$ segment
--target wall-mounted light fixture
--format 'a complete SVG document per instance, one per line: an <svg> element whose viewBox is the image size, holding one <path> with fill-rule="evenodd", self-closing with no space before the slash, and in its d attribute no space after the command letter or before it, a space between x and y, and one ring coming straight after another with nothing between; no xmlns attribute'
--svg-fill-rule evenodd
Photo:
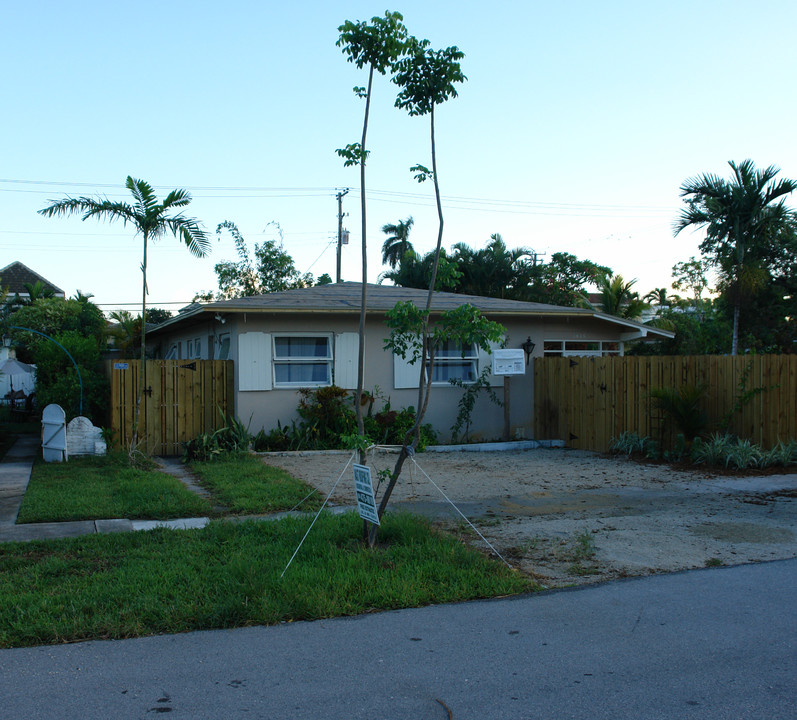
<svg viewBox="0 0 797 720"><path fill-rule="evenodd" d="M216 321L221 323L222 324L226 323L226 318L218 312L215 316Z"/></svg>
<svg viewBox="0 0 797 720"><path fill-rule="evenodd" d="M535 347L535 343L531 341L530 335L521 345L521 347L525 353L526 361L527 366L531 356Z"/></svg>

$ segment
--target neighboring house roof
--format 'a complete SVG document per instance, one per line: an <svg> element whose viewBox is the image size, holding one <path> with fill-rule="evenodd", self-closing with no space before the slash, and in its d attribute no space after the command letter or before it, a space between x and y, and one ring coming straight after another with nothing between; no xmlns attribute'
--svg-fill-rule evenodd
<svg viewBox="0 0 797 720"><path fill-rule="evenodd" d="M0 288L4 289L7 288L10 296L17 294L21 296L27 296L28 292L25 287L25 284L34 285L37 281L42 283L45 288L49 288L57 297L65 297L65 292L43 277L20 262L17 261L12 263L0 270Z"/></svg>
<svg viewBox="0 0 797 720"><path fill-rule="evenodd" d="M176 316L155 327L152 332L156 334L188 320L205 314L246 313L317 313L358 314L360 309L362 285L356 282L341 282L204 304L191 304ZM599 312L594 310L443 292L434 292L431 307L432 312L441 312L469 303L492 318L504 316L543 318L590 318L624 327L642 337L660 339L674 337L674 333ZM395 286L368 284L367 289L367 311L373 313L382 314L391 309L400 301L409 301L420 307L425 307L428 294L426 290Z"/></svg>

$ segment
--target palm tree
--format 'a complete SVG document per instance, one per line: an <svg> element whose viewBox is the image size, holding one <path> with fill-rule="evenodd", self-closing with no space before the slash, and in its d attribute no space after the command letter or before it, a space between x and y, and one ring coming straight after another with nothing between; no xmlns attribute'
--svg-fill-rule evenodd
<svg viewBox="0 0 797 720"><path fill-rule="evenodd" d="M777 248L783 237L793 234L797 226L795 212L785 206L785 196L797 189L797 182L788 179L774 180L780 170L773 165L759 172L751 160L746 160L738 165L731 161L732 179L727 181L712 174L706 174L687 180L681 187L681 196L686 204L674 226L674 235L690 226L706 228L706 237L699 248L720 271L723 284L730 292L733 308L733 334L731 354L736 356L738 348L739 318L742 301L762 280L763 265L777 256Z"/></svg>
<svg viewBox="0 0 797 720"><path fill-rule="evenodd" d="M625 281L621 274L610 277L604 277L598 285L601 295L601 311L607 314L627 319L636 319L640 317L643 311L647 306L645 302L639 298L638 292L630 290L637 280Z"/></svg>
<svg viewBox="0 0 797 720"><path fill-rule="evenodd" d="M409 240L410 231L414 223L413 217L409 216L406 220L399 220L397 224L385 224L382 228L382 232L389 236L384 242L382 249L382 263L394 270L406 253L414 249L412 244Z"/></svg>
<svg viewBox="0 0 797 720"><path fill-rule="evenodd" d="M133 195L134 203L112 202L106 198L97 199L89 197L67 198L52 203L38 212L46 217L56 217L82 213L82 221L95 217L100 220L121 220L125 226L129 223L134 227L136 235L141 235L143 240L143 259L141 267L143 276L142 307L141 317L146 317L147 277L147 257L149 240L155 241L168 234L182 240L190 252L197 257L205 257L209 251L210 243L207 234L196 219L184 217L181 210L191 202L191 193L182 189L172 190L160 204L151 185L144 181L128 176L124 185ZM146 333L146 323L141 323L140 378L132 441L133 451L137 442L140 407L143 390L146 386L145 371Z"/></svg>
<svg viewBox="0 0 797 720"><path fill-rule="evenodd" d="M26 298L22 297L16 292L13 302L14 305L25 306L31 305L41 299L48 299L54 297L54 293L53 288L46 286L42 281L38 280L33 283L28 282L23 283L23 287L27 294Z"/></svg>
<svg viewBox="0 0 797 720"><path fill-rule="evenodd" d="M647 302L653 303L661 307L669 306L671 304L671 300L666 288L656 288L645 295L643 299Z"/></svg>

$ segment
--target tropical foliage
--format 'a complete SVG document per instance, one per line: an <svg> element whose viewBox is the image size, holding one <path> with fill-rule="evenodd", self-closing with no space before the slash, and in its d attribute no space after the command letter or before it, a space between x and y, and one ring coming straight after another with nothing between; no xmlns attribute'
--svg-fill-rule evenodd
<svg viewBox="0 0 797 720"><path fill-rule="evenodd" d="M98 425L106 423L108 410L107 403L108 383L101 365L101 354L106 346L106 324L101 310L89 300L90 295L79 294L79 299L66 299L54 297L36 299L30 304L16 310L9 318L9 325L19 328L29 328L38 332L30 332L18 329L9 331L17 344L17 355L20 360L37 365L36 394L39 407L54 403L61 405L70 418L79 414L82 382L82 413ZM74 359L80 374L79 380L69 355Z"/></svg>
<svg viewBox="0 0 797 720"><path fill-rule="evenodd" d="M91 218L110 221L119 220L126 226L130 224L143 241L142 277L142 317L146 317L148 243L169 235L179 238L195 257L204 257L210 249L210 243L205 231L195 219L183 216L183 209L191 203L191 194L184 189L172 190L163 201L159 202L152 186L145 181L128 176L124 184L133 197L133 202L113 202L105 198L77 197L55 201L38 212L46 217L54 217L81 214L84 221ZM136 444L141 395L146 384L144 380L146 343L146 323L141 323L140 359L142 380L136 405L136 413L134 422L133 445Z"/></svg>
<svg viewBox="0 0 797 720"><path fill-rule="evenodd" d="M410 230L415 222L411 216L404 220L400 220L395 224L384 224L381 231L389 236L384 242L382 249L382 263L394 270L402 258L409 252L413 252L413 247L409 239Z"/></svg>
<svg viewBox="0 0 797 720"><path fill-rule="evenodd" d="M225 231L232 236L239 259L237 262L223 261L216 264L215 268L219 289L215 296L215 300L225 300L235 298L252 296L310 286L313 284L313 276L308 273L303 275L298 272L292 258L283 248L283 234L280 225L274 222L281 241L269 240L254 245L253 258L241 233L236 224L230 221L224 221L217 226L216 234L221 237Z"/></svg>
<svg viewBox="0 0 797 720"><path fill-rule="evenodd" d="M639 319L643 312L648 306L639 296L637 292L631 289L637 280L627 281L620 275L602 277L597 285L601 297L599 309L606 314L633 320Z"/></svg>
<svg viewBox="0 0 797 720"><path fill-rule="evenodd" d="M566 306L585 306L586 285L598 285L606 275L611 275L611 269L566 253L553 253L548 263L539 262L537 254L527 247L508 248L501 235L495 233L484 248L475 250L463 242L455 244L449 253L441 248L435 290ZM403 255L395 268L384 273L382 278L404 287L429 288L435 255L433 251L423 256L411 251Z"/></svg>
<svg viewBox="0 0 797 720"><path fill-rule="evenodd" d="M741 334L763 324L761 314L768 308L772 311L763 326L770 328L770 337L753 339L754 346L773 342L786 348L795 331L784 326L783 298L793 295L797 265L797 214L785 204L787 196L797 189L797 180L775 179L780 170L773 165L758 171L750 159L738 164L730 162L732 175L729 181L712 174L705 174L688 180L680 187L685 206L674 226L676 234L689 227L705 229L705 237L700 246L703 257L718 271L721 306L726 308L733 320L731 354L737 354Z"/></svg>

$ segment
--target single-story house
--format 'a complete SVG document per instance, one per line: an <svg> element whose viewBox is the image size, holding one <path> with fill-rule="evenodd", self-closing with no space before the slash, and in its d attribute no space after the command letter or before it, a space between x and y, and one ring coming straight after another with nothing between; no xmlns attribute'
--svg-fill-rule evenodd
<svg viewBox="0 0 797 720"><path fill-rule="evenodd" d="M268 430L297 418L298 389L334 384L347 389L357 389L358 327L362 285L355 282L343 282L225 301L190 305L174 317L155 327L147 336L158 357L169 359L233 359L235 382L235 413L253 432ZM534 345L526 374L510 378L511 407L510 428L513 437L530 438L532 430L533 388L533 357L580 355L623 355L626 343L638 340L657 340L672 337L673 333L587 309L438 292L432 298L433 315L469 302L490 319L506 327L506 348L521 348L529 338ZM425 308L426 290L368 284L365 338L365 391L379 390L395 409L416 405L419 368L382 347L388 334L384 314L400 301L408 301ZM454 376L466 382L475 380L492 357L483 348L473 347L438 355L431 399L425 420L431 423L444 439L449 437L463 390L447 381ZM504 426L503 410L481 395L473 412L472 437L500 439ZM503 394L504 378L490 377L499 397Z"/></svg>

